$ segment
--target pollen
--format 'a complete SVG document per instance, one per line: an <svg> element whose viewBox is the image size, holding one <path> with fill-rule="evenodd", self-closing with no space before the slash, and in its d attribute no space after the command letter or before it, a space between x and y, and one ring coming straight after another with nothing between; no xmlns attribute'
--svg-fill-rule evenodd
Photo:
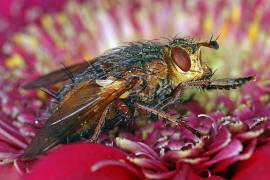
<svg viewBox="0 0 270 180"><path fill-rule="evenodd" d="M64 13L60 13L57 17L58 22L62 25L65 25L69 23L69 19L68 18Z"/></svg>
<svg viewBox="0 0 270 180"><path fill-rule="evenodd" d="M87 59L85 60L91 59L92 55L86 50L82 50L82 53L83 59Z"/></svg>
<svg viewBox="0 0 270 180"><path fill-rule="evenodd" d="M225 39L225 38L227 35L229 31L230 25L228 21L227 21L224 23L223 24L220 29L220 32L221 36L220 36L222 40Z"/></svg>
<svg viewBox="0 0 270 180"><path fill-rule="evenodd" d="M41 21L43 25L43 26L48 27L52 27L53 25L53 21L51 16L47 15L46 15L42 17Z"/></svg>
<svg viewBox="0 0 270 180"><path fill-rule="evenodd" d="M40 99L45 100L46 100L47 96L46 93L42 92L44 91L38 90L37 93L37 95Z"/></svg>
<svg viewBox="0 0 270 180"><path fill-rule="evenodd" d="M234 6L232 10L231 16L232 20L235 24L238 24L240 22L241 18L241 8L238 4L237 6Z"/></svg>
<svg viewBox="0 0 270 180"><path fill-rule="evenodd" d="M210 33L213 32L214 27L214 23L213 19L209 14L204 20L203 25L203 29L206 33Z"/></svg>
<svg viewBox="0 0 270 180"><path fill-rule="evenodd" d="M57 22L66 28L63 29L63 34L64 32L65 36L69 37L73 37L75 36L75 32L72 26L71 25L70 21L66 14L62 13L60 13L57 17Z"/></svg>
<svg viewBox="0 0 270 180"><path fill-rule="evenodd" d="M16 43L20 45L24 45L32 48L36 48L39 47L39 43L36 37L26 35L21 33L18 33L14 35L13 39L15 42Z"/></svg>
<svg viewBox="0 0 270 180"><path fill-rule="evenodd" d="M260 27L259 26L258 21L257 23L256 21L252 23L249 28L248 32L248 36L251 41L257 40L255 39L257 38L259 31Z"/></svg>
<svg viewBox="0 0 270 180"><path fill-rule="evenodd" d="M56 30L57 29L52 28L54 24L54 20L53 20L52 16L46 15L44 16L43 16L41 20L42 24L46 30L48 34L52 37L53 41L56 43L59 48L63 48L65 43L64 42L60 35L59 34Z"/></svg>
<svg viewBox="0 0 270 180"><path fill-rule="evenodd" d="M16 43L21 44L23 41L23 35L20 33L16 33L18 34L15 34L14 38L13 38Z"/></svg>
<svg viewBox="0 0 270 180"><path fill-rule="evenodd" d="M18 54L15 54L5 60L5 62L7 66L7 67L12 68L24 68L25 66L24 60L23 57Z"/></svg>

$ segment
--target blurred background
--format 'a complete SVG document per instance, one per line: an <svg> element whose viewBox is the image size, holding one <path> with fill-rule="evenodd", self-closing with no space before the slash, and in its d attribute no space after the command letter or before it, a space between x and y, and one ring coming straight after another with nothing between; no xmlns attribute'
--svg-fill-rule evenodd
<svg viewBox="0 0 270 180"><path fill-rule="evenodd" d="M59 0L0 0L0 91L1 109L0 116L5 119L18 120L16 127L26 122L32 123L37 118L37 113L47 100L47 96L41 91L27 91L20 89L21 85L47 73L62 67L61 62L68 66L99 55L106 50L120 45L124 42L157 39L176 36L181 37L191 37L204 41L209 41L211 37L217 38L221 48L216 51L212 49L203 48L203 61L216 71L215 78L236 77L257 74L257 84L269 89L270 47L270 3L266 0L213 0L209 1L201 0L170 0L166 1L156 0L149 1L139 0L132 1L124 0L102 0L98 1L92 0L69 1ZM215 102L215 97L221 95L228 95L237 103L240 90L229 91L207 91L207 93L197 93L195 98L200 100L209 111ZM257 88L253 93L262 90ZM20 130L24 133L29 131Z"/></svg>
<svg viewBox="0 0 270 180"><path fill-rule="evenodd" d="M216 70L215 77L237 77L245 75L257 74L257 78L260 83L267 83L269 75L270 41L269 35L270 29L270 3L266 0L213 0L209 1L199 0L170 0L166 1L158 0L147 1L141 0L130 1L126 0L106 1L82 0L78 1L52 0L1 0L0 5L0 62L1 84L10 90L41 75L62 67L60 63L67 65L73 64L99 55L106 50L120 45L124 42L155 39L178 36L183 37L189 36L206 42L212 37L217 38L221 48L217 51L205 48L203 52L203 61ZM211 103L208 97L212 97L211 92L204 95L203 101ZM238 94L233 91L229 95L235 99ZM229 94L227 92L214 92L214 95ZM45 95L38 91L38 97L43 99ZM19 89L19 94L24 95L28 93Z"/></svg>

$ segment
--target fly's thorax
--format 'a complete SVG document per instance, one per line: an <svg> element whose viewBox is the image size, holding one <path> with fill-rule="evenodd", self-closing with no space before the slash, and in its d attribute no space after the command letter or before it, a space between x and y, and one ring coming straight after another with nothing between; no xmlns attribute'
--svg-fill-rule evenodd
<svg viewBox="0 0 270 180"><path fill-rule="evenodd" d="M200 49L199 48L195 48L192 46L175 46L171 47L169 45L166 49L166 60L168 67L168 75L169 81L173 87L177 87L180 83L188 81L193 80L201 79L204 75L207 68L206 66L202 64L200 53Z"/></svg>
<svg viewBox="0 0 270 180"><path fill-rule="evenodd" d="M158 59L147 63L144 65L145 77L144 79L145 85L142 90L138 94L140 98L140 100L145 102L149 102L153 101L156 97L157 92L160 87L163 87L163 83L168 77L168 69L167 64L164 60L160 59Z"/></svg>
<svg viewBox="0 0 270 180"><path fill-rule="evenodd" d="M167 78L168 74L168 69L167 64L164 60L160 59L159 59L146 63L145 63L143 68L146 74L149 78L163 79Z"/></svg>

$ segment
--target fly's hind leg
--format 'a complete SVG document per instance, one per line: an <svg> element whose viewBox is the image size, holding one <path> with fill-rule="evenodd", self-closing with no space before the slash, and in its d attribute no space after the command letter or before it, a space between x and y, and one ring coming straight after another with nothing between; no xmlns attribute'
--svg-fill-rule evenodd
<svg viewBox="0 0 270 180"><path fill-rule="evenodd" d="M110 105L108 105L103 112L99 121L98 122L98 123L95 129L94 133L89 141L92 142L96 142L98 138L104 124L106 119L106 117L110 108Z"/></svg>

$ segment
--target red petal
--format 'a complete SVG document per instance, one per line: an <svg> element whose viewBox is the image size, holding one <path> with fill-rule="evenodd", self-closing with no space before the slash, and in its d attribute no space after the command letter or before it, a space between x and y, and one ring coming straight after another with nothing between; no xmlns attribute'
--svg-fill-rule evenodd
<svg viewBox="0 0 270 180"><path fill-rule="evenodd" d="M266 145L256 150L256 151L252 156L250 159L243 161L240 162L236 172L233 178L233 180L247 180L247 179L251 180L255 179L260 180L264 180L269 179L270 175L270 146L268 145Z"/></svg>
<svg viewBox="0 0 270 180"><path fill-rule="evenodd" d="M91 169L93 165L100 161L105 160L114 160L119 161L126 162L126 158L123 153L115 149L101 145L97 144L83 143L75 143L73 144L65 145L58 148L54 151L46 155L37 162L32 169L32 172L26 176L26 180L32 180L36 179L43 180L51 179L49 180L70 179L81 179L79 180L89 179L137 179L138 177L128 169L122 166L109 166L101 168L99 170L92 172Z"/></svg>
<svg viewBox="0 0 270 180"><path fill-rule="evenodd" d="M186 165L184 165L181 170L182 171L179 171L177 175L172 179L175 180L225 180L225 179L219 176L215 176L211 175L208 177L203 178L203 177L200 176L193 172L190 166Z"/></svg>

